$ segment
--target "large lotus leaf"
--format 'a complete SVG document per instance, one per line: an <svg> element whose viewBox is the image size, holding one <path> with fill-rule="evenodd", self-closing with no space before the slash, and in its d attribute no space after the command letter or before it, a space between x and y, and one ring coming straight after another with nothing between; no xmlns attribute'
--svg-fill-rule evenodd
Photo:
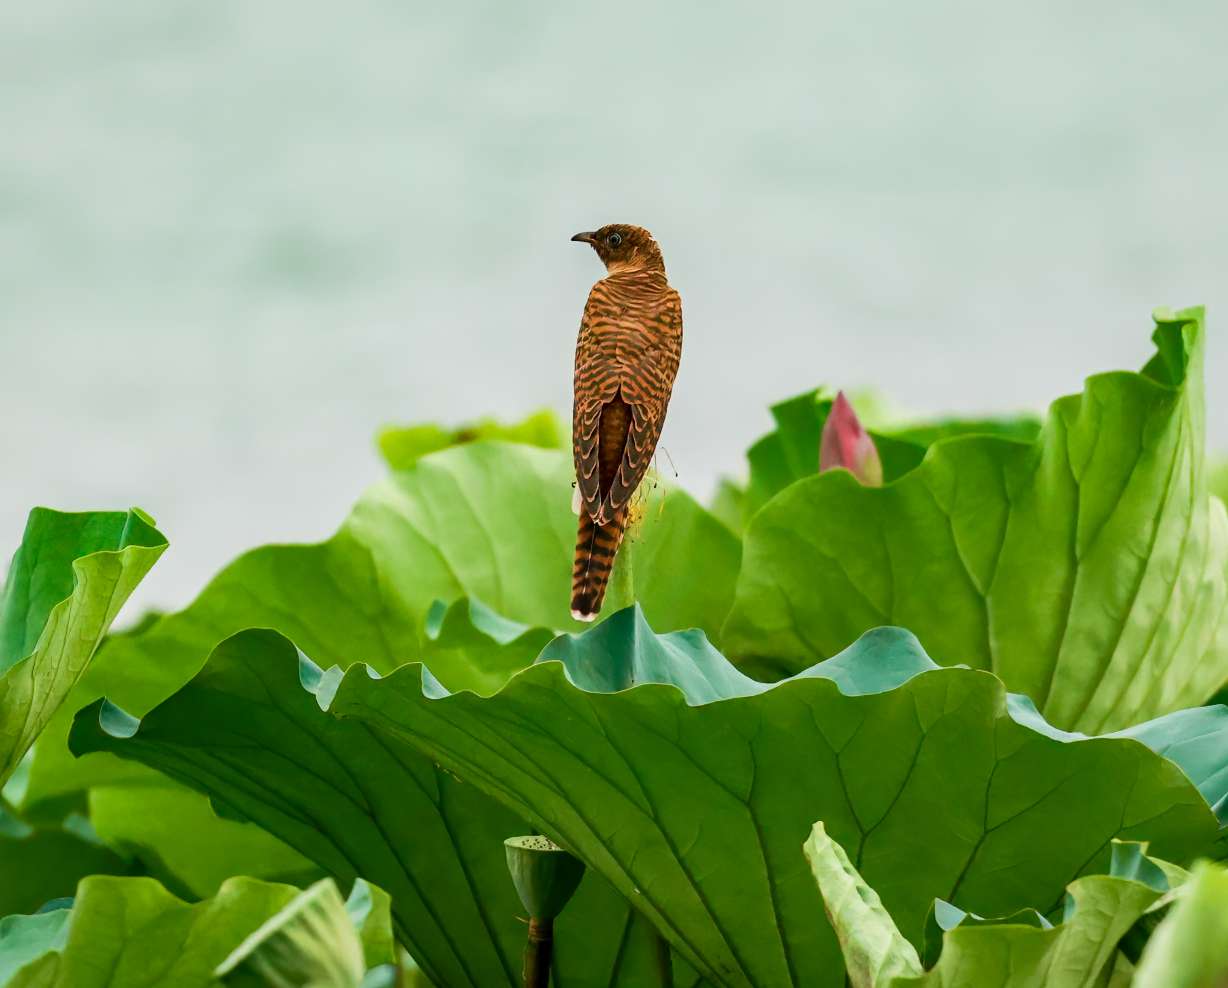
<svg viewBox="0 0 1228 988"><path fill-rule="evenodd" d="M60 949L27 965L10 981L9 988L34 986L53 988L150 988L172 984L186 988L202 988L211 983L212 970L246 936L293 898L297 890L289 886L268 884L244 878L231 879L216 898L192 905L179 900L151 878L94 877L84 879L78 888L69 923L67 940Z"/></svg>
<svg viewBox="0 0 1228 988"><path fill-rule="evenodd" d="M1203 861L1193 870L1188 881L1181 889L1176 904L1156 929L1140 959L1133 984L1135 988L1218 988L1228 982L1228 870Z"/></svg>
<svg viewBox="0 0 1228 988"><path fill-rule="evenodd" d="M378 571L386 575L387 591L412 607L417 630L432 602L471 595L512 621L552 628L575 627L568 605L576 523L571 509L573 470L569 454L504 443L481 442L432 454L376 489L378 511L363 511L370 497L361 502L351 519L370 548ZM633 564L635 596L655 620L670 628L697 626L715 633L727 613L740 560L740 544L730 532L681 490L659 488L647 492L638 524L632 527L620 559ZM704 581L678 581L678 559L705 575ZM324 656L336 653L313 650L315 642L277 624L307 652ZM399 661L414 654L403 650L396 657ZM351 647L344 653L351 661L356 655ZM421 585L431 577L430 593ZM613 600L612 608L629 601Z"/></svg>
<svg viewBox="0 0 1228 988"><path fill-rule="evenodd" d="M194 899L213 896L228 877L241 875L298 886L318 878L318 869L299 854L253 824L218 817L202 795L159 776L155 783L143 785L100 785L89 791L89 818L96 832L106 844L131 856L175 893Z"/></svg>
<svg viewBox="0 0 1228 988"><path fill-rule="evenodd" d="M447 646L446 627L442 642L432 638L432 606L471 595L512 621L553 628L577 626L569 616L569 589L576 521L570 510L572 471L568 454L506 443L480 442L436 452L367 491L336 535L319 545L272 545L250 551L225 568L186 610L160 619L141 634L120 637L106 647L69 705L75 710L104 695L132 714L142 715L189 680L218 642L247 627L268 627L282 632L322 665L363 660L384 671ZM741 552L738 538L684 492L663 488L650 492L641 521L625 542L617 577L623 583L632 557L635 594L657 626L718 628L731 602ZM74 767L64 748L72 712L64 711L37 749L27 800L34 805L104 781L120 781L121 771L94 761ZM625 603L625 591L613 591L606 611ZM704 575L702 580L678 579L679 566Z"/></svg>
<svg viewBox="0 0 1228 988"><path fill-rule="evenodd" d="M1228 459L1221 457L1216 460L1212 469L1209 483L1210 491L1222 501L1228 501Z"/></svg>
<svg viewBox="0 0 1228 988"><path fill-rule="evenodd" d="M964 663L996 673L1010 689L1032 696L1050 723L1098 733L1200 702L1224 679L1228 666L1228 524L1223 505L1207 496L1204 456L1203 331L1201 310L1157 315L1156 355L1140 373L1112 373L1089 378L1083 394L1057 400L1034 444L981 435L948 439L931 446L922 465L880 489L864 488L841 470L809 478L788 487L760 511L747 530L745 562L722 642L731 655L791 671L829 655L869 627L898 623L917 632L940 664Z"/></svg>
<svg viewBox="0 0 1228 988"><path fill-rule="evenodd" d="M477 600L465 598L448 605L438 602L427 616L425 640L419 652L422 661L433 670L442 682L484 693L495 693L511 675L529 665L554 636L549 630L508 621Z"/></svg>
<svg viewBox="0 0 1228 988"><path fill-rule="evenodd" d="M922 962L926 967L932 967L940 957L946 933L960 927L972 927L986 925L1021 925L1041 929L1052 929L1053 923L1034 909L1023 909L1003 917L984 917L964 911L940 899L936 899L927 918L923 941ZM841 943L845 947L847 959L847 944Z"/></svg>
<svg viewBox="0 0 1228 988"><path fill-rule="evenodd" d="M53 950L23 966L6 988L204 988L215 985L213 970L247 937L294 899L299 889L244 877L229 879L214 898L192 904L179 900L151 878L90 877L81 882L71 909L67 936L50 945ZM377 911L358 931L364 942L390 943L387 929L374 929L380 917ZM356 888L354 894L370 896L370 890Z"/></svg>
<svg viewBox="0 0 1228 988"><path fill-rule="evenodd" d="M177 617L154 643L136 642L137 634L125 631L104 642L97 661L63 712L54 718L38 746L20 802L28 816L49 817L84 790L106 787L117 800L121 791L138 801L142 790L168 786L164 775L138 763L99 753L74 760L66 743L75 710L105 696L127 711L145 712L183 683L151 685L159 680L155 669L159 645L164 646L170 659L186 655L194 641L184 627L194 608L183 613L184 625ZM428 610L419 645L411 650L438 671L441 680L451 686L489 692L496 690L512 673L530 664L553 635L552 631L511 622L476 600L463 598L447 605L437 600ZM360 634L361 616L340 609L329 616ZM179 671L184 683L194 673L197 663ZM193 606L209 614L219 604L203 607L200 602ZM277 874L244 872L275 881ZM270 610L264 623L274 625L277 615ZM185 631L182 640L167 631ZM172 854L189 849L171 847ZM147 849L157 849L157 844L146 843Z"/></svg>
<svg viewBox="0 0 1228 988"><path fill-rule="evenodd" d="M322 879L300 893L278 913L246 938L218 967L214 975L229 988L359 988L366 972L363 946L351 921L336 885L331 879Z"/></svg>
<svg viewBox="0 0 1228 988"><path fill-rule="evenodd" d="M395 941L391 915L391 900L387 892L359 878L354 884L345 905L349 917L363 944L365 966L371 967L394 962L400 950Z"/></svg>
<svg viewBox="0 0 1228 988"><path fill-rule="evenodd" d="M8 985L13 975L28 964L47 953L61 949L67 940L70 908L66 905L31 915L8 915L0 920L0 986Z"/></svg>
<svg viewBox="0 0 1228 988"><path fill-rule="evenodd" d="M204 792L226 813L256 822L344 883L360 874L390 893L399 937L435 984L479 988L517 985L525 933L520 906L506 868L503 839L531 832L527 823L473 786L464 783L404 742L358 722L338 720L324 711L341 671L323 672L275 632L251 630L228 639L215 650L203 670L186 686L136 724L113 707L96 704L79 713L71 735L74 751L108 751L141 761ZM622 899L598 875L589 875L556 927L560 987L649 984L654 940ZM488 672L479 666L450 680L458 688L484 683Z"/></svg>
<svg viewBox="0 0 1228 988"><path fill-rule="evenodd" d="M1063 921L1054 927L1006 921L958 926L946 932L940 960L925 972L911 943L902 937L875 894L850 863L842 847L829 837L819 822L805 845L805 852L822 895L826 912L841 942L847 962L851 988L1104 988L1117 965L1117 945L1132 925L1162 895L1160 891L1139 881L1106 875L1087 875L1070 883Z"/></svg>
<svg viewBox="0 0 1228 988"><path fill-rule="evenodd" d="M745 486L723 476L718 481L716 490L708 506L710 513L722 522L733 532L741 533L744 527L744 516L747 509L747 495Z"/></svg>
<svg viewBox="0 0 1228 988"><path fill-rule="evenodd" d="M0 838L0 915L32 912L52 900L72 895L79 881L90 874L130 874L136 869L131 861L121 856L80 827L62 826L27 826L9 818Z"/></svg>
<svg viewBox="0 0 1228 988"><path fill-rule="evenodd" d="M21 545L14 556L0 599L0 786L9 778L26 752L84 672L98 644L128 596L165 549L166 540L140 511L64 513L39 508L31 511Z"/></svg>
<svg viewBox="0 0 1228 988"><path fill-rule="evenodd" d="M843 955L849 988L883 988L901 978L918 976L924 972L915 947L901 934L877 895L852 865L844 849L827 835L822 821L816 823L804 846L804 851L821 894L826 915L839 941Z"/></svg>
<svg viewBox="0 0 1228 988"><path fill-rule="evenodd" d="M487 439L501 440L552 449L566 449L563 426L552 410L540 410L519 422L504 424L492 419L484 419L454 428L431 424L383 427L377 438L377 444L386 462L394 470L410 469L422 456L447 448Z"/></svg>
<svg viewBox="0 0 1228 988"><path fill-rule="evenodd" d="M346 672L331 710L383 728L495 796L609 879L713 982L720 985L839 984L843 975L834 934L815 919L823 909L798 849L818 818L846 848L909 939L919 943L929 904L937 896L982 914L1054 907L1068 881L1107 862L1112 837L1149 838L1160 855L1184 861L1212 841L1218 823L1207 801L1221 798L1222 778L1195 779L1132 737L1086 739L1049 728L1024 698L1008 698L999 680L982 671L936 668L910 633L879 628L831 659L771 688L744 678L696 632L656 636L633 608L580 637L565 637L544 653L546 660L517 675L494 697L448 693L416 664L378 680L359 666ZM1213 730L1228 739L1228 710L1219 710Z"/></svg>
<svg viewBox="0 0 1228 988"><path fill-rule="evenodd" d="M1079 880L1069 886L1061 907L1051 912L1049 919L1028 908L1005 916L987 917L971 914L937 898L926 921L922 962L926 968L935 968L952 931L984 926L1028 927L1050 931L1057 922L1067 925L1064 933L1048 939L1025 934L1020 944L1029 950L1035 947L1039 960L1036 965L1016 968L1019 975L1034 980L1039 973L1052 978L1080 971L1111 983L1129 958L1134 960L1189 874L1184 868L1147 855L1144 842L1113 841L1109 877L1130 880L1124 883ZM963 970L964 958L973 956L967 967L984 975L986 967L985 951L1010 955L1015 936L1008 931L1001 937L990 935L968 941L962 933L956 938L956 956L941 967L946 979ZM1110 965L1103 949L1115 946L1121 955ZM832 906L818 869L814 868L828 909ZM1137 885L1149 887L1155 894L1149 897L1138 892ZM1121 917L1114 915L1126 903L1134 903ZM812 841L806 846L813 863ZM1140 904L1145 911L1137 915Z"/></svg>
<svg viewBox="0 0 1228 988"><path fill-rule="evenodd" d="M1127 878L1150 886L1163 893L1179 887L1187 881L1189 876L1188 870L1172 863L1148 855L1146 843L1118 841L1113 844L1109 874L1114 877Z"/></svg>
<svg viewBox="0 0 1228 988"><path fill-rule="evenodd" d="M959 418L951 417L913 423L886 429L885 433L894 439L908 441L927 447L940 440L959 436L982 435L996 436L1023 442L1033 442L1039 436L1042 426L1041 420L1033 415L1025 413L1011 417L989 418Z"/></svg>

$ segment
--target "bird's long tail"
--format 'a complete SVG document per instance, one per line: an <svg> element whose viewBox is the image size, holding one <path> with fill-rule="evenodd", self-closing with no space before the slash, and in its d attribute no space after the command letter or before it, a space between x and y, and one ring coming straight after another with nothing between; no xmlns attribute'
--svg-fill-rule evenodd
<svg viewBox="0 0 1228 988"><path fill-rule="evenodd" d="M615 515L613 520L605 524L597 524L585 510L581 510L573 571L571 606L572 618L583 621L593 621L601 608L617 551L622 540L627 519L627 509L624 505Z"/></svg>

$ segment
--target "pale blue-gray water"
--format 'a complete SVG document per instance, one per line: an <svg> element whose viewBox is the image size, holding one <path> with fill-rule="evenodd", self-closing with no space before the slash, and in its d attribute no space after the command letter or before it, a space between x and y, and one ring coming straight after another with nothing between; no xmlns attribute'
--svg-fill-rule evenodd
<svg viewBox="0 0 1228 988"><path fill-rule="evenodd" d="M686 487L705 495L719 474L739 472L747 443L768 427L767 405L818 383L874 389L916 412L996 412L1041 408L1097 370L1138 367L1146 359L1152 306L1210 306L1209 431L1213 447L1228 448L1228 6L1214 0L1172 5L1108 2L857 4L300 3L287 0L129 0L116 4L47 0L0 5L0 554L12 551L30 505L147 508L173 542L132 607L184 604L227 559L256 543L324 537L381 469L370 438L381 422L520 414L546 404L567 412L575 330L598 261L568 236L607 221L639 222L655 231L685 305L687 344L664 441Z"/></svg>

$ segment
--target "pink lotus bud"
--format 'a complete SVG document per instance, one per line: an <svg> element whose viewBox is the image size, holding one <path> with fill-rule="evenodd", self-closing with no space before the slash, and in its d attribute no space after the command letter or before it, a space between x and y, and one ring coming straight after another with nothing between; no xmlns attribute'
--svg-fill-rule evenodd
<svg viewBox="0 0 1228 988"><path fill-rule="evenodd" d="M862 426L846 397L842 391L837 394L823 428L820 442L819 473L835 468L846 468L865 486L882 486L883 480L882 464L873 440Z"/></svg>

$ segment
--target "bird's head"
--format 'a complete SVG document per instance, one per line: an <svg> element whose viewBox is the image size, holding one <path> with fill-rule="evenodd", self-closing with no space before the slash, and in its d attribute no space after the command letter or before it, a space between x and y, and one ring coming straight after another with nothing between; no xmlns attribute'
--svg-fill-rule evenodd
<svg viewBox="0 0 1228 988"><path fill-rule="evenodd" d="M665 270L660 249L649 231L641 227L623 224L609 224L595 231L578 233L572 237L573 241L587 243L592 246L610 274L634 270Z"/></svg>

